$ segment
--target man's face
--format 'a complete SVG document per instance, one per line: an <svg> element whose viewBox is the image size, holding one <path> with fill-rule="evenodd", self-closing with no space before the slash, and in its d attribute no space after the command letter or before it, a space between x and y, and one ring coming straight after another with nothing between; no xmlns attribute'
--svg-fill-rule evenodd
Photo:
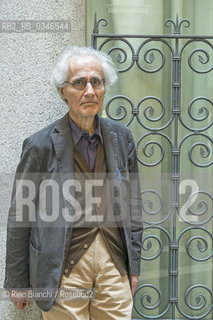
<svg viewBox="0 0 213 320"><path fill-rule="evenodd" d="M78 90L73 87L73 85L66 83L65 87L60 89L60 91L62 98L67 100L69 106L71 118L77 123L85 120L89 117L94 118L95 115L100 111L102 107L105 90L104 86L98 89L93 89L91 83L87 83L86 87L82 90ZM94 77L104 78L104 76L101 64L96 58L88 56L81 56L77 57L73 57L69 62L69 74L66 81L72 82L79 78L85 78L88 82Z"/></svg>

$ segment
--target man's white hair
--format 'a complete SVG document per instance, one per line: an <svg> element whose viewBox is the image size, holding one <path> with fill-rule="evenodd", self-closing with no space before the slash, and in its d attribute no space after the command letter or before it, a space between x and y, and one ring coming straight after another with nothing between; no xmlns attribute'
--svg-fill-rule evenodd
<svg viewBox="0 0 213 320"><path fill-rule="evenodd" d="M86 56L90 56L95 58L100 61L104 73L105 85L106 89L115 83L118 77L117 75L117 71L113 62L111 58L108 54L96 50L90 47L80 47L74 46L72 47L67 47L59 56L55 66L52 71L50 80L51 84L55 85L58 91L60 88L65 86L64 80L66 81L69 71L69 62L72 57Z"/></svg>

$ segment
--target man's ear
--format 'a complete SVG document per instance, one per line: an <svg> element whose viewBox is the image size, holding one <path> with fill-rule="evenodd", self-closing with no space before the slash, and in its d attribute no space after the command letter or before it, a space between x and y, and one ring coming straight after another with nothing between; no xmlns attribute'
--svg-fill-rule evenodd
<svg viewBox="0 0 213 320"><path fill-rule="evenodd" d="M62 86L60 89L59 87L59 92L62 98L65 99L64 92L64 88Z"/></svg>
<svg viewBox="0 0 213 320"><path fill-rule="evenodd" d="M62 87L63 88L59 88L59 93L62 99L68 104L68 102L64 93L64 88Z"/></svg>

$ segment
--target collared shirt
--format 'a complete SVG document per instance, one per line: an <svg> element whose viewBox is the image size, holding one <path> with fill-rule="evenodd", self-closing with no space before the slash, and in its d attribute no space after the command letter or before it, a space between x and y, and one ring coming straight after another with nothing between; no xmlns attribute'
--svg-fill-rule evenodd
<svg viewBox="0 0 213 320"><path fill-rule="evenodd" d="M77 125L72 119L69 114L69 121L72 135L74 143L75 143L78 149L84 157L89 166L94 173L97 152L99 140L103 145L103 138L101 132L100 124L100 120L98 115L96 115L95 119L96 123L96 127L92 136L91 136L87 133L86 133L80 128Z"/></svg>

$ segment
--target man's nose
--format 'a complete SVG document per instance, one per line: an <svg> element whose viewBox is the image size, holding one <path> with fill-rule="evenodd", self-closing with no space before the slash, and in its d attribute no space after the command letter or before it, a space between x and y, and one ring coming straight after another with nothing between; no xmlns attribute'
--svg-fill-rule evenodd
<svg viewBox="0 0 213 320"><path fill-rule="evenodd" d="M88 81L85 89L85 94L94 95L95 93L91 83L89 82Z"/></svg>

